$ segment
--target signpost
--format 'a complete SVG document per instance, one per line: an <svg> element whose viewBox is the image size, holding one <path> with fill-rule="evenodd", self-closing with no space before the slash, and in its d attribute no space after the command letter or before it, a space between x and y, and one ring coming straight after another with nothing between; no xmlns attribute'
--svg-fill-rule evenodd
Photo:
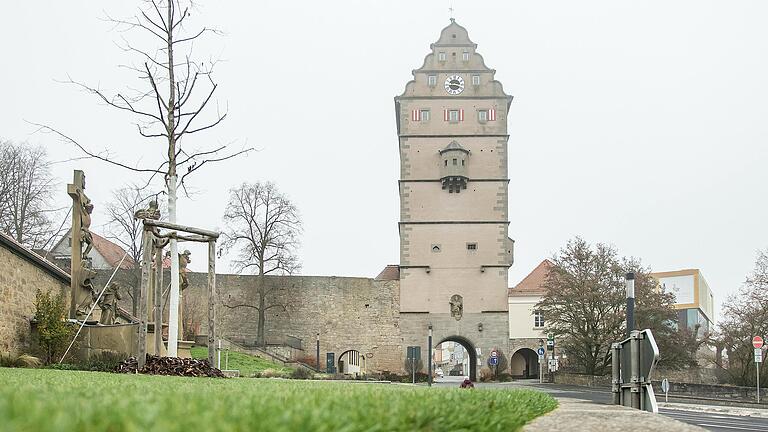
<svg viewBox="0 0 768 432"><path fill-rule="evenodd" d="M754 353L754 360L756 367L756 398L758 405L760 402L760 380L759 367L762 360L762 347L764 343L763 338L759 336L755 336L752 340L753 347L755 348Z"/></svg>
<svg viewBox="0 0 768 432"><path fill-rule="evenodd" d="M661 387L662 390L665 394L665 402L668 402L668 394L670 387L670 386L669 382L667 378L665 378L662 380Z"/></svg>
<svg viewBox="0 0 768 432"><path fill-rule="evenodd" d="M407 346L407 359L411 367L412 377L412 383L416 384L415 383L416 366L421 357L420 351L421 347L419 346Z"/></svg>
<svg viewBox="0 0 768 432"><path fill-rule="evenodd" d="M554 377L553 373L556 367L555 362L555 338L554 333L547 333L547 350L551 351L549 362L549 367L548 369L550 373L549 375L550 377L549 381L554 383Z"/></svg>
<svg viewBox="0 0 768 432"><path fill-rule="evenodd" d="M543 383L543 361L545 357L545 349L543 346L543 342L544 341L540 340L540 346L537 350L538 357L539 363L539 384Z"/></svg>
<svg viewBox="0 0 768 432"><path fill-rule="evenodd" d="M612 345L612 368L613 374L612 379L614 396L613 403L651 412L658 413L658 408L651 383L651 376L659 358L659 350L651 331L647 329L642 331L633 330L628 338L618 343Z"/></svg>

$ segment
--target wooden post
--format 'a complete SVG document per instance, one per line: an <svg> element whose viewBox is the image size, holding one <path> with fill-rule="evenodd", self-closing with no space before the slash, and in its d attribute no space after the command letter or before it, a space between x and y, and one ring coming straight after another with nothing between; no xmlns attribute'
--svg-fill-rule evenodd
<svg viewBox="0 0 768 432"><path fill-rule="evenodd" d="M156 355L160 355L162 347L162 326L163 314L162 307L163 303L162 298L163 274L163 260L162 256L163 252L163 247L155 247L155 273L154 296L153 314L154 320L154 326L155 330L154 335L154 346Z"/></svg>
<svg viewBox="0 0 768 432"><path fill-rule="evenodd" d="M208 256L208 360L211 365L215 365L216 343L216 333L215 329L216 311L216 277L215 262L216 258L215 253L215 240L210 240L208 243L209 247Z"/></svg>
<svg viewBox="0 0 768 432"><path fill-rule="evenodd" d="M138 338L138 369L140 370L144 367L146 360L146 341L148 316L147 299L151 270L151 257L153 245L152 240L153 235L145 226L142 232L142 241L143 247L141 267L142 265L142 273L139 296L139 317L140 322Z"/></svg>

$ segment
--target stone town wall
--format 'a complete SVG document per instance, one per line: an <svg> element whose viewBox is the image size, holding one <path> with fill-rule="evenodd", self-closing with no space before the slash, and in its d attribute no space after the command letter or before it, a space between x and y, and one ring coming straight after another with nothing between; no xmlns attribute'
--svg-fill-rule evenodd
<svg viewBox="0 0 768 432"><path fill-rule="evenodd" d="M267 343L284 344L289 340L295 344L295 338L301 339L305 357L315 359L316 334L320 333L321 366L325 366L326 352L334 352L337 360L347 350L357 350L365 357L366 371L402 371L405 350L400 332L399 295L399 281L378 281L368 278L305 276L264 276L264 282L270 291L268 304L284 304L287 308L275 307L268 310L265 327ZM258 310L248 307L229 308L222 306L217 310L220 333L225 337L242 344L253 345L257 339ZM251 275L234 275L218 274L216 282L222 304L235 305L243 304L258 305L259 277ZM197 298L192 303L207 304L207 275L203 273L190 273L190 286L183 295ZM207 332L207 311L202 317L201 333Z"/></svg>
<svg viewBox="0 0 768 432"><path fill-rule="evenodd" d="M43 259L0 234L0 352L11 351L17 352L26 350L29 346L30 320L34 315L34 302L37 289L67 294L69 290L69 278L67 274L47 263Z"/></svg>

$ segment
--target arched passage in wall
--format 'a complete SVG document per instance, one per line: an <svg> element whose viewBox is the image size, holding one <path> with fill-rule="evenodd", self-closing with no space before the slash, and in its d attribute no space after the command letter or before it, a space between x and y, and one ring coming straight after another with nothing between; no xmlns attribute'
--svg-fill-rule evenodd
<svg viewBox="0 0 768 432"><path fill-rule="evenodd" d="M366 361L365 356L356 350L346 350L338 357L337 368L338 373L345 374L356 375L365 373L365 363Z"/></svg>
<svg viewBox="0 0 768 432"><path fill-rule="evenodd" d="M469 358L469 371L468 375L473 382L477 380L476 368L477 370L477 353L475 348L473 344L466 338L459 336L451 336L441 340L432 348L434 349L441 345L442 343L447 342L454 342L459 344L465 349L468 354Z"/></svg>
<svg viewBox="0 0 768 432"><path fill-rule="evenodd" d="M510 359L510 373L513 377L524 378L538 378L540 366L539 365L538 354L530 348L521 348L516 350Z"/></svg>

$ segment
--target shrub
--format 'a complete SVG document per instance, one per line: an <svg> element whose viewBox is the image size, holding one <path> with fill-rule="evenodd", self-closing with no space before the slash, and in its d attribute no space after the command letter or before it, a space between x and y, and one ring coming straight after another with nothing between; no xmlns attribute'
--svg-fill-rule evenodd
<svg viewBox="0 0 768 432"><path fill-rule="evenodd" d="M120 363L127 359L127 355L126 355L111 351L105 351L92 356L88 361L76 364L83 370L109 372L114 371Z"/></svg>
<svg viewBox="0 0 768 432"><path fill-rule="evenodd" d="M0 354L0 366L4 367L19 368L35 368L41 366L42 362L39 358L26 354L17 354L8 352L6 353Z"/></svg>
<svg viewBox="0 0 768 432"><path fill-rule="evenodd" d="M256 372L255 377L260 378L282 378L286 376L283 372L275 370L276 369L266 369L257 373Z"/></svg>
<svg viewBox="0 0 768 432"><path fill-rule="evenodd" d="M487 382L493 379L493 373L489 367L485 366L484 366L480 369L479 378L481 382Z"/></svg>
<svg viewBox="0 0 768 432"><path fill-rule="evenodd" d="M298 367L291 372L290 377L293 379L302 379L306 380L308 379L312 379L314 374L309 370L305 368L301 367Z"/></svg>
<svg viewBox="0 0 768 432"><path fill-rule="evenodd" d="M74 328L65 321L66 311L66 306L63 293L56 295L38 289L36 293L35 304L35 318L37 322L37 337L46 364L52 363L57 355L63 351L74 335Z"/></svg>
<svg viewBox="0 0 768 432"><path fill-rule="evenodd" d="M45 367L46 369L61 370L82 370L82 369L79 365L68 363L55 363L48 365Z"/></svg>

